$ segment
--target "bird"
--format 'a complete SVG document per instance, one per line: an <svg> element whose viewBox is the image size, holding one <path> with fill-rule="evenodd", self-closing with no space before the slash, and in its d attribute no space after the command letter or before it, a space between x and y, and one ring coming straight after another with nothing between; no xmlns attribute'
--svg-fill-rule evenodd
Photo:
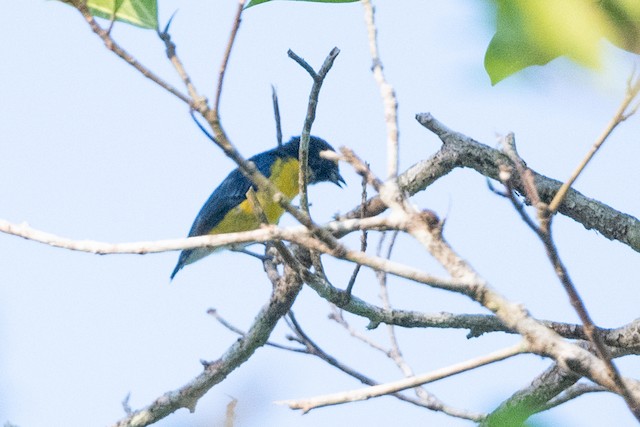
<svg viewBox="0 0 640 427"><path fill-rule="evenodd" d="M257 199L269 223L276 224L284 212L283 208L255 185L236 167L213 192L204 204L192 224L188 237L245 231L260 228L261 219L253 205L253 201ZM300 136L294 136L288 142L270 150L257 154L249 159L264 176L269 179L289 201L298 195L299 154ZM346 183L340 174L338 163L320 156L321 151L335 151L331 145L317 136L310 136L308 158L308 173L309 183L330 182L340 187ZM170 276L170 281L184 267L222 248L196 248L181 250L177 264ZM254 190L256 198L249 198L248 192Z"/></svg>

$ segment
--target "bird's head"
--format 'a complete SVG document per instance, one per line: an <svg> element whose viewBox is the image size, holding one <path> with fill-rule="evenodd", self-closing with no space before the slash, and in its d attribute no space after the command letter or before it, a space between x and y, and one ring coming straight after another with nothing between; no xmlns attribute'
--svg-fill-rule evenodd
<svg viewBox="0 0 640 427"><path fill-rule="evenodd" d="M338 164L332 160L321 157L320 153L324 151L335 151L331 145L319 137L311 136L309 143L309 154L308 158L309 176L309 183L312 184L320 182L331 182L341 187L345 182L340 174ZM287 148L290 153L296 157L298 156L300 137L294 137L282 148Z"/></svg>

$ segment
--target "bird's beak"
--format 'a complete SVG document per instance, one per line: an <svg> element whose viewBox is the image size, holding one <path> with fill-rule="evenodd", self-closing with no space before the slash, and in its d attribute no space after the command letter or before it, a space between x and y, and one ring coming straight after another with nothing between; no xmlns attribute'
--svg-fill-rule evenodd
<svg viewBox="0 0 640 427"><path fill-rule="evenodd" d="M331 172L330 181L333 183L342 188L343 183L346 187L346 183L345 181L338 171L333 171Z"/></svg>

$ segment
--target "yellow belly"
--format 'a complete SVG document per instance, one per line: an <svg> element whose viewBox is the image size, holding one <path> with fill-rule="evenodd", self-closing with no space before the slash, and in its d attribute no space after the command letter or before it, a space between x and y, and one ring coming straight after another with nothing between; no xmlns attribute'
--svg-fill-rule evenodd
<svg viewBox="0 0 640 427"><path fill-rule="evenodd" d="M250 198L246 199L228 213L225 216L213 229L209 234L218 234L251 230L259 228L261 221ZM290 158L285 160L279 159L273 164L271 175L269 178L285 196L289 200L293 199L298 193L298 172L299 168L297 159ZM265 192L257 191L256 193L257 199L267 219L270 224L276 224L284 212L284 210L279 204L274 202Z"/></svg>

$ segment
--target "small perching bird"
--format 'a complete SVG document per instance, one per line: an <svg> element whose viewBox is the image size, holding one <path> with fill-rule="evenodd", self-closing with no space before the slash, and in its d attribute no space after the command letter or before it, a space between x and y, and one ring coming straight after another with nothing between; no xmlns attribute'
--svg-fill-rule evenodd
<svg viewBox="0 0 640 427"><path fill-rule="evenodd" d="M253 230L259 228L261 220L253 203L256 198L269 223L276 224L284 212L282 206L274 201L265 192L260 190L236 167L213 192L203 206L195 219L188 236L196 236ZM257 169L277 187L280 192L290 200L299 194L298 178L299 174L299 151L300 137L293 137L290 141L283 145L256 155L248 159L256 165ZM320 138L311 135L309 143L308 167L310 184L322 182L331 182L339 186L345 182L339 172L339 167L334 161L322 158L319 153L326 150L335 151L327 142ZM216 251L218 249L199 248L182 250L178 262L170 277L173 279L180 269ZM255 199L248 196L250 189L254 191Z"/></svg>

